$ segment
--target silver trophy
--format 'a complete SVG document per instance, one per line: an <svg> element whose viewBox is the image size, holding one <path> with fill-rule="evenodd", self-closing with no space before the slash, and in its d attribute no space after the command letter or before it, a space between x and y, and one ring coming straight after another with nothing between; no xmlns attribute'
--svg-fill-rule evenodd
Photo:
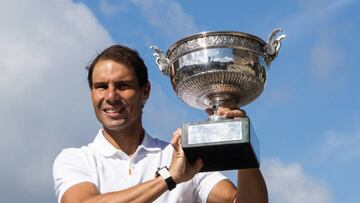
<svg viewBox="0 0 360 203"><path fill-rule="evenodd" d="M246 33L225 31L217 32L203 32L181 39L171 46L165 55L158 47L152 46L157 65L162 73L170 78L173 88L179 98L192 107L204 110L210 108L215 112L204 122L187 123L182 125L182 143L187 159L191 163L201 156L204 163L203 171L227 170L234 169L259 167L259 143L248 117L231 119L220 116L216 113L219 107L242 107L253 101L262 93L267 77L267 71L278 53L281 45L281 40L285 38L280 29L275 29L270 35L267 42L255 36Z"/></svg>

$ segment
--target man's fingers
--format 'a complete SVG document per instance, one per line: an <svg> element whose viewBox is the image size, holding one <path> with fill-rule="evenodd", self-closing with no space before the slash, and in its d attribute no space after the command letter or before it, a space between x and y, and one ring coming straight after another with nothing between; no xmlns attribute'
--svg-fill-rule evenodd
<svg viewBox="0 0 360 203"><path fill-rule="evenodd" d="M240 110L233 110L224 112L224 114L223 115L228 118L244 117L246 117L246 112L244 110L238 109Z"/></svg>
<svg viewBox="0 0 360 203"><path fill-rule="evenodd" d="M178 152L179 152L180 149L181 151L181 129L179 128L173 133L173 137L171 141L172 146L173 146L175 151Z"/></svg>
<svg viewBox="0 0 360 203"><path fill-rule="evenodd" d="M223 116L227 118L246 117L246 112L244 110L240 109L233 109L225 107L219 107L217 110L217 114L221 116ZM206 109L207 113L210 113L210 110Z"/></svg>

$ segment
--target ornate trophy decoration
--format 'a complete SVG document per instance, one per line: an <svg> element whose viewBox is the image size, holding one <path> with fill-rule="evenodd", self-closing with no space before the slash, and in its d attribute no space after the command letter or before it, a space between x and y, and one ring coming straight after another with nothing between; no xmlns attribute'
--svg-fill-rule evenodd
<svg viewBox="0 0 360 203"><path fill-rule="evenodd" d="M207 121L183 124L182 129L182 145L188 159L191 163L201 156L205 165L201 171L225 170L243 168L259 167L259 144L248 117L231 119L225 118L216 114L218 107L241 107L246 105L258 98L262 92L267 78L267 72L272 61L276 58L285 35L279 35L282 29L275 29L269 36L267 43L256 36L241 32L223 31L219 32L203 32L181 39L171 46L165 55L157 46L150 47L154 52L156 63L162 73L170 78L173 88L179 98L192 107L200 109L206 109L210 108L214 110L214 114L209 117Z"/></svg>

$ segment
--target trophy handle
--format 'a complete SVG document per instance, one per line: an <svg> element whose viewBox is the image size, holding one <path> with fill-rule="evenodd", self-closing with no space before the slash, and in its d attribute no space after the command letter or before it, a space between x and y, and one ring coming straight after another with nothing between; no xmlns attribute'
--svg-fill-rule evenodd
<svg viewBox="0 0 360 203"><path fill-rule="evenodd" d="M276 38L277 35L282 32L282 30L281 28L277 28L275 29L274 29L270 35L269 35L267 43L264 47L265 55L265 62L269 65L276 57L277 56L281 46L281 42L285 37L286 39L286 35L284 34L281 35Z"/></svg>
<svg viewBox="0 0 360 203"><path fill-rule="evenodd" d="M155 57L155 61L160 71L164 74L168 76L170 75L169 66L170 61L169 60L165 55L161 49L153 45L149 47L154 51L153 55Z"/></svg>

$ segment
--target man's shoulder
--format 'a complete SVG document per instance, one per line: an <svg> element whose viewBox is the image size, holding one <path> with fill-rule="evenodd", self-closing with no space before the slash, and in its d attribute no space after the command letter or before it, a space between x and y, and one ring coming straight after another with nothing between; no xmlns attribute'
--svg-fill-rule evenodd
<svg viewBox="0 0 360 203"><path fill-rule="evenodd" d="M75 147L71 147L62 149L62 151L58 154L61 155L63 154L68 155L75 155L86 154L90 153L91 150L89 146L91 145L85 145L87 146Z"/></svg>
<svg viewBox="0 0 360 203"><path fill-rule="evenodd" d="M75 148L66 148L61 151L57 156L55 160L55 162L57 162L62 161L60 162L66 161L70 161L74 162L86 159L90 156L92 156L92 153L88 146L81 146L83 147Z"/></svg>
<svg viewBox="0 0 360 203"><path fill-rule="evenodd" d="M170 145L170 143L166 141L160 139L156 137L152 137L151 135L147 134L148 137L151 143L151 145L157 146L161 148L162 149L163 149Z"/></svg>

